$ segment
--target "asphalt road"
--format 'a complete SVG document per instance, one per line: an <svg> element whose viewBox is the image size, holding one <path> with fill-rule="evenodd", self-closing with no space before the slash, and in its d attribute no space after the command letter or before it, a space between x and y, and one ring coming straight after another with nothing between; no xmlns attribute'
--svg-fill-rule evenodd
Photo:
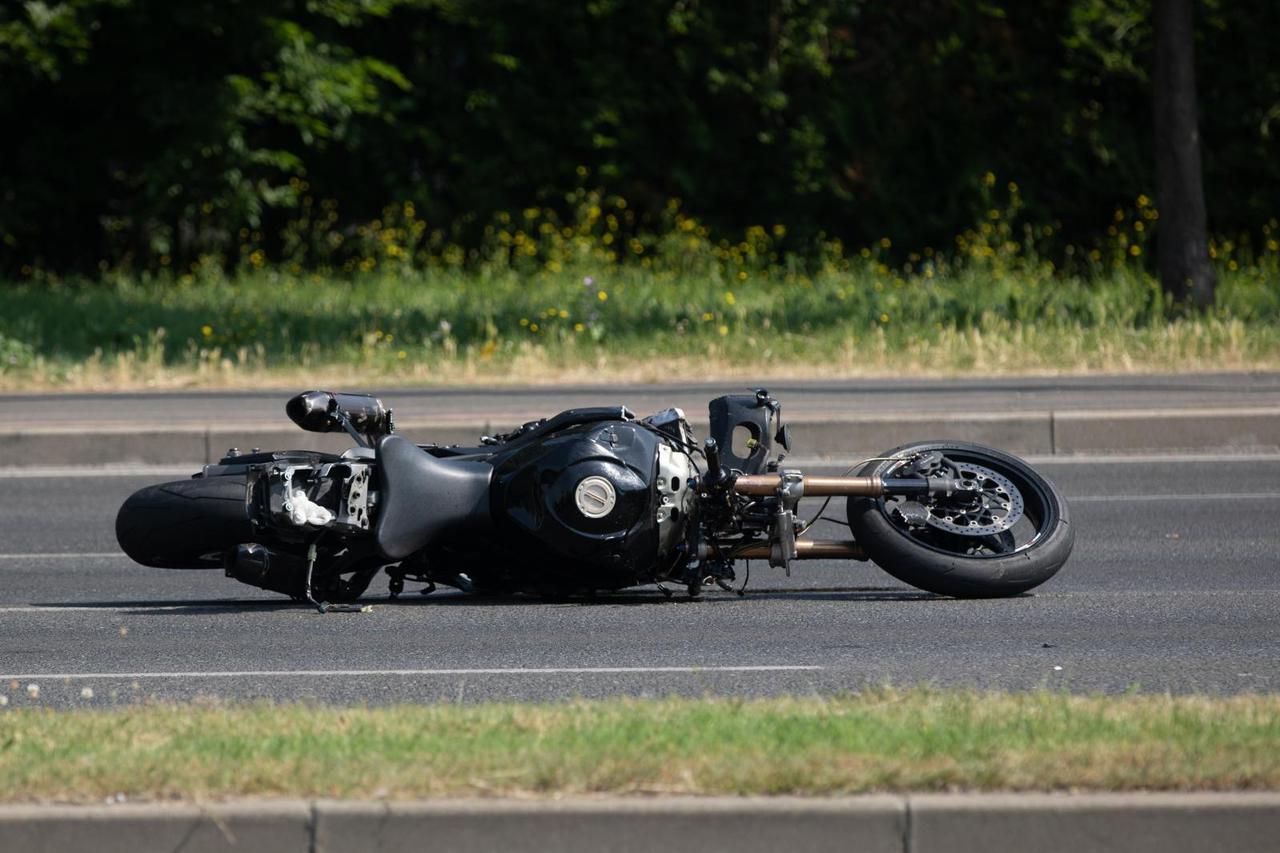
<svg viewBox="0 0 1280 853"><path fill-rule="evenodd" d="M797 563L791 578L755 562L746 598L717 591L696 602L678 594L670 603L649 588L578 603L474 600L452 592L387 602L381 579L370 590L371 613L325 615L212 573L142 569L117 552L112 530L115 508L145 478L120 476L0 478L0 695L11 705L85 706L159 699L299 699L359 703L435 700L536 699L607 695L828 693L882 683L1115 692L1129 690L1230 693L1280 690L1280 457L1193 458L1049 461L1040 466L1069 496L1077 532L1076 554L1059 575L1030 595L1008 600L958 601L913 591L867 563Z"/></svg>

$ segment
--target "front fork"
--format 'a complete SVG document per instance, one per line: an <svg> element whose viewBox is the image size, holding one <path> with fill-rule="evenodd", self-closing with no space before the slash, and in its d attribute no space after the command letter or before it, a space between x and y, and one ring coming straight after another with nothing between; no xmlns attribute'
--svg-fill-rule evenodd
<svg viewBox="0 0 1280 853"><path fill-rule="evenodd" d="M900 478L888 478L877 475L865 476L806 476L797 471L785 471L775 474L738 476L731 487L737 494L755 496L777 495L780 489L785 489L789 495L798 488L798 497L829 497L833 496L860 497L880 497L886 494L909 496L934 495L950 495L966 489L964 482L948 476Z"/></svg>
<svg viewBox="0 0 1280 853"><path fill-rule="evenodd" d="M946 496L971 490L974 484L947 476L899 478L876 476L806 476L796 470L785 470L774 474L744 475L734 478L730 487L734 493L746 496L779 498L770 542L741 547L734 551L734 557L746 559L768 559L771 566L788 568L792 559L867 559L864 550L854 541L828 540L796 540L795 509L802 497L881 497L887 494L909 497Z"/></svg>

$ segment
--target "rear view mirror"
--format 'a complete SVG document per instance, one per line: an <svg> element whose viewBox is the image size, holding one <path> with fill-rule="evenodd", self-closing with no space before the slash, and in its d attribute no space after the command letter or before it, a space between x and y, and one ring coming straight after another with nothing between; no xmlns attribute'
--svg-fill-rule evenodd
<svg viewBox="0 0 1280 853"><path fill-rule="evenodd" d="M339 393L316 390L301 393L287 402L285 409L289 418L304 430L314 432L341 432L345 430L339 413L344 414L356 432L368 436L380 436L392 432L391 412L374 395Z"/></svg>
<svg viewBox="0 0 1280 853"><path fill-rule="evenodd" d="M785 450L790 452L792 447L792 439L790 426L785 424L776 432L775 441Z"/></svg>

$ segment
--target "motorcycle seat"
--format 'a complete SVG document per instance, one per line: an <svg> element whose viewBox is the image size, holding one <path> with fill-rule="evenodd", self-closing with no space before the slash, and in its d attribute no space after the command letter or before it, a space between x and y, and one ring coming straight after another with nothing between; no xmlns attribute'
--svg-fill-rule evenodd
<svg viewBox="0 0 1280 853"><path fill-rule="evenodd" d="M489 488L493 467L486 462L435 457L402 436L392 434L380 439L377 448L381 485L380 507L374 530L375 541L380 553L389 560L400 560L425 547L442 534L453 535L484 530L490 525Z"/></svg>

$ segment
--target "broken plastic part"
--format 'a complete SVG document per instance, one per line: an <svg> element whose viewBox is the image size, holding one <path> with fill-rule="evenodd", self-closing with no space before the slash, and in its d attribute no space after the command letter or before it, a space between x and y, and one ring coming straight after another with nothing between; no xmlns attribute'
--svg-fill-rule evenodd
<svg viewBox="0 0 1280 853"><path fill-rule="evenodd" d="M300 490L295 490L289 494L288 511L292 522L299 526L307 524L323 527L332 522L335 515L328 509L312 501Z"/></svg>

